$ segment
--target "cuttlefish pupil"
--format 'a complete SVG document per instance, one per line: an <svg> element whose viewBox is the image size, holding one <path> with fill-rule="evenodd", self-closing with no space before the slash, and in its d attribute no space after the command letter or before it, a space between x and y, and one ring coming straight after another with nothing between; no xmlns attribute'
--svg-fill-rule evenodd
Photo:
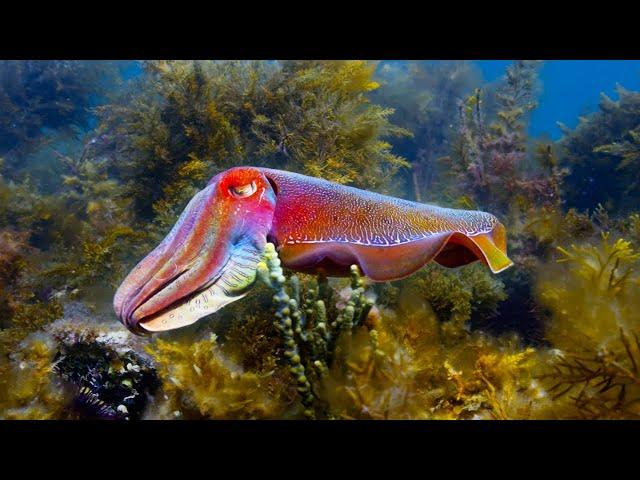
<svg viewBox="0 0 640 480"><path fill-rule="evenodd" d="M138 333L168 330L188 325L243 297L255 281L257 265L262 258L266 242L273 242L284 266L296 271L348 277L351 265L356 264L365 275L374 281L385 281L403 278L413 273L432 260L446 267L458 267L480 260L495 274L513 265L506 254L505 227L491 214L479 211L451 209L394 198L290 172L254 167L237 167L216 175L189 203L166 238L131 271L117 291L114 300L115 313L129 329Z"/></svg>

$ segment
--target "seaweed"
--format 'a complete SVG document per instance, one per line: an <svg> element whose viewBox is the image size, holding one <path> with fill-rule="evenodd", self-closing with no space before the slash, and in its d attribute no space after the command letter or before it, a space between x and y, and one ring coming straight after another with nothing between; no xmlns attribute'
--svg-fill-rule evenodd
<svg viewBox="0 0 640 480"><path fill-rule="evenodd" d="M15 289L22 271L24 270L26 262L25 257L25 239L26 235L9 230L0 230L0 317L5 319L12 315L13 309L11 295Z"/></svg>
<svg viewBox="0 0 640 480"><path fill-rule="evenodd" d="M285 278L273 245L267 244L264 263L259 265L259 277L274 290L275 323L284 344L283 355L288 364L307 418L464 418L471 410L500 418L516 416L515 411L528 404L520 381L533 381L530 371L534 349L520 349L518 339L506 339L495 341L468 331L463 324L474 312L494 311L496 303L503 299L499 284L493 286L476 273L459 279L445 276L442 280L449 288L430 290L434 271L422 283L423 305L415 305L420 296L406 289L398 301L399 316L384 307L376 307L371 292L365 293L363 281L356 266L352 267L350 288L338 290L340 283L332 287L323 277L302 284L296 275ZM439 310L447 316L439 320L430 305L440 302ZM525 388L541 390L535 383ZM461 290L465 283L471 291ZM454 364L466 371L456 371ZM475 369L466 370L471 363ZM470 358L465 358L473 350Z"/></svg>
<svg viewBox="0 0 640 480"><path fill-rule="evenodd" d="M381 139L387 136L406 135L406 131L392 125L388 119L393 110L370 103L366 94L379 86L372 78L374 66L362 61L288 62L276 63L254 62L163 62L145 62L145 74L121 101L98 108L101 121L99 129L114 153L111 165L116 175L125 185L124 195L132 198L138 216L145 219L157 217L164 227L173 222L176 207L180 207L195 193L195 186L221 169L249 163L290 169L344 183L373 188L385 186L381 182L407 163L391 152L391 146Z"/></svg>
<svg viewBox="0 0 640 480"><path fill-rule="evenodd" d="M359 327L349 336L342 337L340 353L332 365L326 380L325 391L333 418L395 419L534 418L541 414L534 407L536 400L546 394L532 376L538 360L534 349L521 347L517 339L494 339L460 330L452 336L451 326L439 321L427 303L418 308L413 302L396 312L387 309L375 310L366 327Z"/></svg>
<svg viewBox="0 0 640 480"><path fill-rule="evenodd" d="M322 388L321 383L333 359L338 340L343 332L350 334L354 328L364 323L373 305L373 301L365 298L363 281L356 265L351 266L351 285L347 300L340 307L336 304L330 308L331 317L327 313L327 305L332 299L333 295L325 278L320 277L315 287L308 288L303 299L299 278L294 275L287 280L284 276L275 247L272 243L267 243L265 247L264 260L258 264L258 274L261 280L275 291L273 298L276 309L276 328L281 334L284 345L284 355L290 365L289 369L296 381L306 417L312 419L316 417L316 412L320 407L315 404L319 395L318 390ZM288 282L289 293L285 290ZM316 383L313 388L311 382Z"/></svg>
<svg viewBox="0 0 640 480"><path fill-rule="evenodd" d="M402 197L409 191L417 201L442 201L443 192L441 179L445 173L438 159L447 155L456 130L452 119L456 118L459 100L467 97L479 82L479 73L473 62L461 61L416 61L404 63L392 62L381 62L376 71L377 80L381 83L381 87L370 93L373 100L394 109L391 120L411 132L411 136L395 138L393 142L394 151L409 161L411 165L411 170L403 169L397 174L405 179L406 188L398 192Z"/></svg>
<svg viewBox="0 0 640 480"><path fill-rule="evenodd" d="M117 65L109 62L43 60L37 61L9 61L5 60L0 63L0 148L0 154L11 168L10 172L13 177L30 165L24 159L42 147L52 143L57 137L70 138L90 127L92 116L91 108L102 98L106 96L108 87L113 87L117 81Z"/></svg>
<svg viewBox="0 0 640 480"><path fill-rule="evenodd" d="M539 62L531 61L516 61L508 68L505 76L495 89L486 93L479 88L458 106L458 131L453 143L450 155L442 159L450 168L458 188L470 198L474 205L504 215L508 214L521 215L533 206L532 199L536 199L536 206L558 206L560 201L560 185L567 172L559 167L552 145L548 143L538 144L532 155L527 153L526 123L530 112L536 107L537 73ZM485 96L493 103L494 112L484 110Z"/></svg>
<svg viewBox="0 0 640 480"><path fill-rule="evenodd" d="M598 111L580 118L580 122L574 130L563 127L564 135L560 142L561 151L560 162L571 169L571 174L566 180L566 196L568 205L582 209L589 208L600 202L606 209L629 213L636 209L640 192L640 186L636 175L638 155L638 133L640 113L640 93L627 90L617 85L618 100L613 100L602 93Z"/></svg>
<svg viewBox="0 0 640 480"><path fill-rule="evenodd" d="M154 418L181 419L213 418L220 419L282 418L291 415L290 411L295 411L287 383L281 374L274 371L263 373L246 371L227 356L218 344L216 334L194 341L165 341L158 339L147 349L155 360L158 373L162 381L161 394L164 401L159 401L149 414Z"/></svg>
<svg viewBox="0 0 640 480"><path fill-rule="evenodd" d="M42 332L38 332L25 339L13 355L10 364L7 358L0 360L2 368L0 388L0 419L55 419L64 418L66 405L71 401L72 396L58 380L52 370L53 360L56 353L56 345L54 340L48 335Z"/></svg>
<svg viewBox="0 0 640 480"><path fill-rule="evenodd" d="M28 259L33 253L26 243L27 234L14 232L10 230L2 230L0 234L0 310L1 314L0 329L0 343L2 355L7 355L17 347L19 343L31 333L39 330L47 324L58 318L62 311L60 303L54 298L37 298L33 282L30 278L33 268Z"/></svg>
<svg viewBox="0 0 640 480"><path fill-rule="evenodd" d="M403 295L408 296L418 294L420 298L428 302L442 321L463 324L471 319L473 315L477 317L489 317L494 314L500 302L506 299L503 282L493 277L481 265L474 265L461 270L449 270L434 264L431 264L416 274L415 278L405 281L401 288L405 289Z"/></svg>
<svg viewBox="0 0 640 480"><path fill-rule="evenodd" d="M542 376L549 384L549 391L556 398L567 396L575 406L574 416L578 418L636 418L638 414L637 404L640 393L637 371L639 351L637 341L638 336L637 313L639 306L636 291L640 281L637 267L640 255L626 239L613 237L610 232L601 232L599 243L590 242L557 248L559 256L556 263L541 267L541 277L537 284L537 291L541 301L553 313L546 334L557 350L555 359L551 364L551 370Z"/></svg>

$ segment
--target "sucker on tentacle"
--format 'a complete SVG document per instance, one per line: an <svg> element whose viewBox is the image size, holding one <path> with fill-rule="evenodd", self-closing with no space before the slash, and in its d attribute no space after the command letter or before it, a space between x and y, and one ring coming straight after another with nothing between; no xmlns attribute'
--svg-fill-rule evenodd
<svg viewBox="0 0 640 480"><path fill-rule="evenodd" d="M335 276L349 276L351 264L356 266L373 281L395 280L410 275L432 260L448 267L456 267L480 260L496 274L512 265L506 254L506 235L504 227L493 215L483 212L443 208L382 195L290 172L256 167L236 167L216 175L190 202L167 237L133 269L116 292L113 305L117 315L128 328L136 332L162 331L188 325L243 297L255 281L257 264L261 259L267 241L274 243L284 266L297 271Z"/></svg>

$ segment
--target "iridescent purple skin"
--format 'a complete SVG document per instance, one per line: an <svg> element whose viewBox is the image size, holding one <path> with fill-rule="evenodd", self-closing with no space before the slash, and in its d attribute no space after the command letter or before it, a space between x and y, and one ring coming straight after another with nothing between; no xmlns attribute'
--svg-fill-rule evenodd
<svg viewBox="0 0 640 480"><path fill-rule="evenodd" d="M348 275L350 265L355 264L373 281L383 281L406 277L432 260L448 267L454 267L481 260L495 273L510 267L511 262L506 255L506 237L504 228L493 215L483 212L448 209L408 201L336 184L320 179L283 171L250 167L237 167L217 175L191 201L163 242L135 267L117 291L114 301L115 313L130 330L138 332L167 330L187 325L244 296L255 279L255 272L267 240L274 243L284 266L297 271L341 276Z"/></svg>
<svg viewBox="0 0 640 480"><path fill-rule="evenodd" d="M406 277L420 268L432 259L448 267L455 267L480 260L487 264L495 274L507 268L512 264L506 256L506 240L505 229L495 216L485 212L443 208L387 196L293 173L267 169L261 169L277 190L277 200L269 239L278 246L278 253L284 265L292 269L312 273L320 271L331 275L346 276L352 263L358 265L365 275L375 281L386 281Z"/></svg>
<svg viewBox="0 0 640 480"><path fill-rule="evenodd" d="M202 315L211 313L230 301L243 296L243 291L252 281L251 274L261 257L275 207L275 198L272 187L263 175L248 175L243 171L236 170L217 175L191 200L166 238L130 272L117 291L114 300L114 310L125 326L137 333L167 329L190 324ZM248 185L254 190L245 198L234 191Z"/></svg>

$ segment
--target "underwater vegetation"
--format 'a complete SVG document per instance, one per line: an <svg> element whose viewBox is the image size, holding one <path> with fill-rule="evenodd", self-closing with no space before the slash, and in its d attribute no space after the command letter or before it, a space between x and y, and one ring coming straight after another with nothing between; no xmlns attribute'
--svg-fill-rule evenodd
<svg viewBox="0 0 640 480"><path fill-rule="evenodd" d="M9 356L3 394L0 400L5 418L16 419L64 418L69 419L133 419L140 418L151 395L157 390L159 383L155 368L137 340L114 328L112 324L99 321L99 317L79 302L69 302L60 319L50 323L37 332L29 334L21 343L17 351ZM92 318L93 322L87 322L87 318Z"/></svg>
<svg viewBox="0 0 640 480"><path fill-rule="evenodd" d="M443 201L437 188L442 176L446 171L438 160L448 155L451 148L451 143L456 133L456 119L459 114L459 103L471 94L480 81L480 73L472 62L464 61L423 61L397 64L383 63L377 67L376 77L382 86L370 93L372 99L394 110L391 120L407 130L412 135L393 140L394 151L405 158L410 160L411 168L401 170L397 175L404 177L407 191L412 192L411 198L416 200L437 203Z"/></svg>
<svg viewBox="0 0 640 480"><path fill-rule="evenodd" d="M559 257L556 262L561 269L554 271L557 277L551 276L539 281L537 286L541 301L552 313L547 336L554 346L556 359L552 362L553 372L545 375L554 385L548 390L556 398L567 396L576 403L578 418L638 418L640 397L638 366L640 351L638 316L639 303L637 293L640 282L638 267L640 252L628 241L608 231L601 231L599 241L572 245L568 248L557 247Z"/></svg>
<svg viewBox="0 0 640 480"><path fill-rule="evenodd" d="M406 161L391 152L391 146L385 138L409 134L406 130L391 124L388 118L394 110L371 103L366 94L380 86L373 80L374 66L363 61L335 62L291 61L279 63L257 62L144 62L146 74L120 102L99 107L100 131L105 144L101 148L112 150L110 166L124 185L124 194L133 199L135 212L142 218L174 219L175 214L207 179L224 169L249 163L259 166L275 166L358 186L381 188Z"/></svg>
<svg viewBox="0 0 640 480"><path fill-rule="evenodd" d="M574 130L563 127L565 134L560 143L561 153L560 161L571 168L573 173L568 180L566 188L566 196L568 204L577 208L593 208L593 203L600 203L610 211L630 212L637 208L640 197L640 187L637 176L638 162L640 158L640 93L627 90L618 84L616 91L619 99L613 100L602 93L598 111L580 118L580 122ZM618 182L619 188L610 188Z"/></svg>
<svg viewBox="0 0 640 480"><path fill-rule="evenodd" d="M0 157L9 168L3 173L10 178L24 180L34 173L41 175L43 184L60 179L61 172L49 158L54 155L63 155L78 148L82 137L93 125L92 108L119 90L120 73L130 62L37 60L25 61L12 61L2 60L0 65Z"/></svg>
<svg viewBox="0 0 640 480"><path fill-rule="evenodd" d="M527 126L540 97L540 61L514 61L497 82L485 83L472 62L377 62L355 61L147 61L134 78L123 79L119 62L0 62L0 417L6 419L632 419L640 417L640 219L637 172L640 119L640 93L619 88L615 100L603 96L599 108L556 141L530 136ZM497 276L478 263L451 270L433 262L409 277L391 282L373 282L353 266L347 279L290 272L268 244L251 293L207 319L180 330L149 336L134 336L118 322L112 306L114 292L129 270L167 233L190 198L215 174L243 164L291 171L402 198L493 212L506 227L509 256L515 265Z"/></svg>
<svg viewBox="0 0 640 480"><path fill-rule="evenodd" d="M505 215L517 215L534 205L541 207L557 204L560 200L560 184L566 172L558 167L552 145L538 145L534 152L527 151L526 122L529 114L536 106L537 71L540 61L516 61L508 68L504 79L488 93L479 88L458 106L459 124L451 155L443 159L449 166L457 186L467 193L467 201L487 210L500 212ZM485 111L486 96L491 102L492 109Z"/></svg>
<svg viewBox="0 0 640 480"><path fill-rule="evenodd" d="M102 67L100 63L91 64L87 62L61 61L5 61L0 64L0 108L2 112L0 119L0 154L4 155L15 148L31 146L42 134L42 129L52 129L84 125L88 121L90 96L100 94L96 88Z"/></svg>
<svg viewBox="0 0 640 480"><path fill-rule="evenodd" d="M465 332L463 317L438 324L434 312L426 307L427 303L407 305L406 301L400 303L403 313L420 324L395 325L399 319L388 309L375 308L375 293L369 291L356 265L351 267L351 276L348 286L330 285L325 276L302 287L298 276L284 277L273 244L267 244L265 260L259 267L260 278L274 290L276 328L280 331L289 370L297 385L297 390L307 418L397 418L462 418L466 415L495 415L504 417L503 408L491 393L486 396L490 381L484 386L463 386L463 382L474 382L471 378L462 380L463 372L457 371L441 357L448 344L463 343L460 348L468 349L471 345L479 346L480 339L473 339ZM514 373L527 356L534 351L516 352L507 362ZM463 405L459 389L474 388L476 406ZM441 390L427 380L438 376L450 388ZM498 345L484 345L487 350L475 358L475 362L490 361L483 356ZM459 305L463 311L464 300L459 300ZM447 370L446 381L443 375L443 369ZM417 335L427 335L418 341ZM455 364L462 369L463 362ZM428 346L419 342L428 341Z"/></svg>
<svg viewBox="0 0 640 480"><path fill-rule="evenodd" d="M276 309L276 328L280 331L284 345L284 354L290 365L290 372L295 378L302 403L306 408L304 413L307 418L315 418L316 414L312 408L316 399L322 394L317 391L323 386L317 385L313 389L310 380L321 384L327 372L335 351L335 346L344 332L351 333L353 329L365 321L373 305L373 300L365 298L363 283L357 265L351 266L351 284L347 299L339 310L331 303L333 291L328 286L326 277L320 277L317 281L315 287L308 288L302 299L300 281L297 276L290 277L288 281L291 297L285 287L287 280L284 276L274 244L268 243L265 249L265 260L258 265L258 274L261 280L275 291L273 299ZM327 305L334 307L327 316Z"/></svg>

